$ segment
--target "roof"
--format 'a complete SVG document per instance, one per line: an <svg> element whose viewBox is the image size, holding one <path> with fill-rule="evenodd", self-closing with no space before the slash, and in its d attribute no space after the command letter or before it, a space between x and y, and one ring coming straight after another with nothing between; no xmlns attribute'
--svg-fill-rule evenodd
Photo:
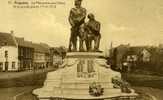
<svg viewBox="0 0 163 100"><path fill-rule="evenodd" d="M153 55L154 54L156 54L157 50L158 47L152 46L131 46L125 45L121 45L117 47L118 52L121 54L125 53L129 55L140 55L143 50L147 50L149 53Z"/></svg>
<svg viewBox="0 0 163 100"><path fill-rule="evenodd" d="M40 43L33 43L33 45L32 45L34 49L35 52L48 53L50 53L50 47L46 44L47 45Z"/></svg>
<svg viewBox="0 0 163 100"><path fill-rule="evenodd" d="M18 44L18 46L26 47L30 48L34 48L33 47L32 45L33 45L31 41L27 41L23 39L25 38L16 37L16 40Z"/></svg>
<svg viewBox="0 0 163 100"><path fill-rule="evenodd" d="M0 32L0 46L6 46L4 45L11 46L17 46L15 39L14 41L14 36L10 33L6 33Z"/></svg>
<svg viewBox="0 0 163 100"><path fill-rule="evenodd" d="M62 55L62 53L66 53L67 51L67 49L66 48L61 46L62 47L51 47L50 50L52 54L58 55Z"/></svg>
<svg viewBox="0 0 163 100"><path fill-rule="evenodd" d="M50 48L48 44L42 43L32 43L31 41L27 41L23 39L25 38L16 37L17 43L18 41L18 46L26 47L30 48L34 48L34 50L35 52L48 53L50 52L49 48Z"/></svg>

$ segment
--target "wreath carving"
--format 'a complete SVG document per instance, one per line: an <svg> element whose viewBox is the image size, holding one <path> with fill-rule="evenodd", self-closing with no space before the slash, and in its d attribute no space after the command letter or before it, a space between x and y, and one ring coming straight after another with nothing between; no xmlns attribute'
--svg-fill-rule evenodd
<svg viewBox="0 0 163 100"><path fill-rule="evenodd" d="M99 84L95 82L94 82L90 84L89 89L89 94L93 96L97 96L95 97L103 95L104 91L104 87L103 89L102 86Z"/></svg>
<svg viewBox="0 0 163 100"><path fill-rule="evenodd" d="M115 85L112 87L116 88L120 88L123 93L131 93L130 87L129 83L125 81L118 77L113 77L112 79L112 83Z"/></svg>

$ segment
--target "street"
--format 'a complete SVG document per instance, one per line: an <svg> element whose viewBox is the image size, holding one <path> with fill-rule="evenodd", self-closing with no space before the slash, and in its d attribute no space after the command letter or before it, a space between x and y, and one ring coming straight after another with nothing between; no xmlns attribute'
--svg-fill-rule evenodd
<svg viewBox="0 0 163 100"><path fill-rule="evenodd" d="M0 100L34 100L34 98L30 92L37 87L38 86L27 86L23 87L18 87L4 88L0 88ZM21 96L25 97L27 98L21 99L20 99ZM27 95L25 96L24 96L25 94ZM28 93L28 96L27 94ZM29 94L30 93L30 96Z"/></svg>
<svg viewBox="0 0 163 100"><path fill-rule="evenodd" d="M0 100L37 100L37 98L32 94L32 90L38 88L42 87L43 83L45 79L46 74L43 70L39 70L35 72L37 73L35 75L32 71L20 72L6 72L8 73L1 72L0 79L1 80L0 85ZM141 85L137 86L132 86L133 90L134 88L136 92L149 95L156 99L157 100L162 100L163 96L163 91L162 87L161 89L157 88L157 86L153 86L153 88L149 86L150 87L146 86ZM5 84L8 82L12 82L15 84ZM7 79L7 82L3 82L3 80L6 81ZM143 100L149 100L147 99L140 99ZM28 83L32 83L33 84L28 84ZM155 85L159 85L157 84L152 84ZM46 72L50 71L52 70L49 70ZM155 82L155 80L152 81ZM161 79L163 78L158 78ZM36 82L33 82L34 81ZM25 85L22 85L23 84ZM7 86L4 86L5 85Z"/></svg>
<svg viewBox="0 0 163 100"><path fill-rule="evenodd" d="M54 68L51 68L47 69L42 69L34 71L29 70L20 72L0 72L0 100L35 100L35 97L31 94L32 90L36 88L41 87L45 79L46 75L47 72L57 70ZM23 99L24 98L26 99Z"/></svg>
<svg viewBox="0 0 163 100"><path fill-rule="evenodd" d="M21 77L26 76L37 73L47 72L55 70L55 68L50 68L46 69L38 69L34 71L35 70L30 70L18 72L0 72L0 79L8 79L17 78Z"/></svg>
<svg viewBox="0 0 163 100"><path fill-rule="evenodd" d="M147 94L151 96L153 96L153 98L155 98L157 100L163 100L163 94L162 96L163 92L163 89L160 89L148 87L132 87L138 92L139 92Z"/></svg>

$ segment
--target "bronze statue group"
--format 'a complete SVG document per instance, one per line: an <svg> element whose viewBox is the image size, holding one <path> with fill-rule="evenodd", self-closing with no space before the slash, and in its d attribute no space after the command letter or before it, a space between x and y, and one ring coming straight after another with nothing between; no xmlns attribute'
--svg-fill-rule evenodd
<svg viewBox="0 0 163 100"><path fill-rule="evenodd" d="M99 51L100 37L101 39L100 28L100 24L99 22L95 20L95 16L91 13L87 15L87 12L85 8L81 7L81 4L82 0L75 0L75 4L74 2L75 8L70 9L69 19L68 17L69 21L69 22L71 26L71 34L69 44L69 49L70 53L72 51L77 51L77 41L79 36L79 51L83 52L84 51L92 51L96 52ZM88 22L85 22L86 16L89 19ZM94 47L92 47L93 42L94 40ZM85 44L86 49L84 49L84 42Z"/></svg>

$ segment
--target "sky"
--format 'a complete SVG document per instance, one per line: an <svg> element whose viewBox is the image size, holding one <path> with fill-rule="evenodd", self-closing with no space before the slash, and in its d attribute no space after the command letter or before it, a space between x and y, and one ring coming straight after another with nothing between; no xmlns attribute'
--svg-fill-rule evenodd
<svg viewBox="0 0 163 100"><path fill-rule="evenodd" d="M140 45L157 45L163 42L163 0L83 0L82 6L87 9L87 13L91 13L95 14L96 19L101 23L101 35L102 35L100 47L101 49L109 48L111 41L114 46L121 44ZM13 8L12 4L8 4L8 1L14 2L15 1L51 1L49 2L60 1L58 0L0 0L0 32L9 32L14 29L14 35L19 37L23 37L27 40L35 42L43 42L48 44L53 47L60 46L64 46L68 47L68 45L70 34L70 26L68 21L68 17L70 9L74 6L74 0L59 0L66 3L62 4L56 6L56 8Z"/></svg>

